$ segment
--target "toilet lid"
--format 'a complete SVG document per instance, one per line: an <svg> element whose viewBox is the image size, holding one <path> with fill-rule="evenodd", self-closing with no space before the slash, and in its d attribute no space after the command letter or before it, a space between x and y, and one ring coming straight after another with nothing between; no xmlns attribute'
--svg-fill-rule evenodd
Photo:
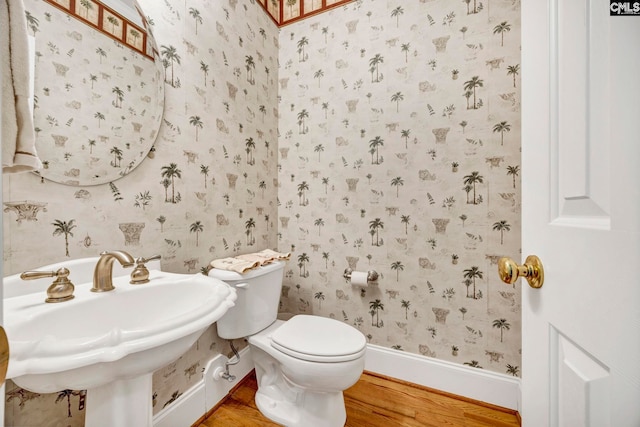
<svg viewBox="0 0 640 427"><path fill-rule="evenodd" d="M319 316L297 315L286 322L273 333L271 337L272 346L286 354L305 360L314 361L336 362L356 359L363 354L366 344L366 339L360 331L346 324L336 320Z"/></svg>

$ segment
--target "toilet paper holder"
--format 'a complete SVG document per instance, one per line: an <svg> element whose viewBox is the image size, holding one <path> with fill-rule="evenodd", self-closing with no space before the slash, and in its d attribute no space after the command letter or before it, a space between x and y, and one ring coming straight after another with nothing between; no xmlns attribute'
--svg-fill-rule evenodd
<svg viewBox="0 0 640 427"><path fill-rule="evenodd" d="M375 282L379 279L379 274L374 270L368 270L367 273L367 282ZM344 270L343 277L348 280L350 280L353 269L349 267Z"/></svg>

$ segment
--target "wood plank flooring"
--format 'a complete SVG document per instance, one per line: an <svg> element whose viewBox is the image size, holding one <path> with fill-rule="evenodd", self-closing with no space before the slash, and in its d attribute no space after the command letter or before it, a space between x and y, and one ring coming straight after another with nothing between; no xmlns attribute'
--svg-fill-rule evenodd
<svg viewBox="0 0 640 427"><path fill-rule="evenodd" d="M516 411L502 408L401 381L365 372L356 384L344 392L347 414L346 427L515 427L521 426ZM279 426L261 415L253 400L258 386L253 371L204 419L196 423L193 427L272 427Z"/></svg>

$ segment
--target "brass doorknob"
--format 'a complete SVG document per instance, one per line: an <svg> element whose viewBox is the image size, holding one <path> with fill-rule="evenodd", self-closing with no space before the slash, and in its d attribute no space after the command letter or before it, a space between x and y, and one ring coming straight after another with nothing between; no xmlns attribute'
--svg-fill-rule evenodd
<svg viewBox="0 0 640 427"><path fill-rule="evenodd" d="M535 255L531 255L526 258L524 265L520 266L514 261L512 259L505 257L499 259L498 264L498 269L499 275L502 281L508 284L514 284L519 277L524 277L532 288L539 288L543 286L544 280L544 271L543 266L539 258Z"/></svg>
<svg viewBox="0 0 640 427"><path fill-rule="evenodd" d="M5 383L8 368L9 360L9 342L4 328L0 325L0 386Z"/></svg>

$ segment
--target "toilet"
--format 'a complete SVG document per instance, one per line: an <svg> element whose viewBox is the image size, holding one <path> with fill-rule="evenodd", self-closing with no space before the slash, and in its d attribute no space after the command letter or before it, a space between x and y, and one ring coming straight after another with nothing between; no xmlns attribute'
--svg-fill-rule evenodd
<svg viewBox="0 0 640 427"><path fill-rule="evenodd" d="M345 425L346 417L343 391L357 382L363 371L366 348L366 338L359 330L339 321L318 316L297 315L286 321L276 320L285 263L280 260L242 274L213 268L208 274L233 286L237 291L236 304L217 323L218 336L225 339L247 338L249 344L258 382L258 389L255 399L258 409L268 418L287 427L341 427Z"/></svg>

